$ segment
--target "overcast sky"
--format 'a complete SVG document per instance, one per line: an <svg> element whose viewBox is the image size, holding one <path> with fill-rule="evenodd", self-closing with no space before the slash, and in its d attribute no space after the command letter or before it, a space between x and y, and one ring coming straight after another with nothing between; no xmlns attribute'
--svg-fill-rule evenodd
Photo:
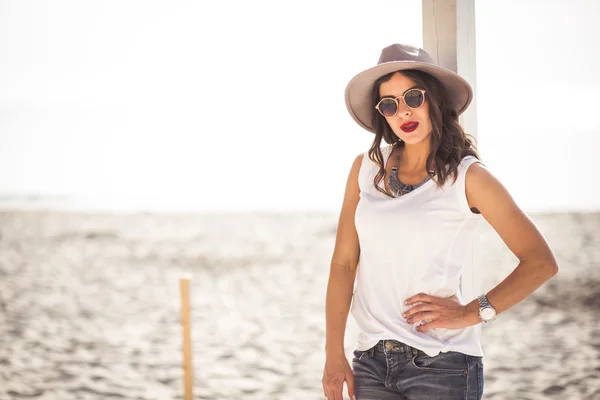
<svg viewBox="0 0 600 400"><path fill-rule="evenodd" d="M381 48L397 41L422 46L421 0L323 2L239 1L5 1L0 1L0 194L60 195L74 199L81 208L147 210L339 210L349 168L355 155L368 149L372 135L356 125L346 111L343 98L344 86L353 75L376 64ZM600 121L598 117L600 2L592 0L547 1L477 0L476 7L478 141L483 160L507 187L521 206L528 211L600 210L599 170Z"/></svg>

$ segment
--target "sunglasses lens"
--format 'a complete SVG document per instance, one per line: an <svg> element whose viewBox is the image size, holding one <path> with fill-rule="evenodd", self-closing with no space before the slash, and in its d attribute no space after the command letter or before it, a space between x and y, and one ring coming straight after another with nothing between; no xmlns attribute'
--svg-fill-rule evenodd
<svg viewBox="0 0 600 400"><path fill-rule="evenodd" d="M379 110L381 114L387 117L392 117L390 116L396 115L395 114L397 110L397 106L395 100L391 99L383 99L379 104Z"/></svg>
<svg viewBox="0 0 600 400"><path fill-rule="evenodd" d="M416 108L420 107L423 103L424 99L423 93L421 91L415 90L409 90L409 91L405 93L404 98L405 101L408 106L412 108Z"/></svg>

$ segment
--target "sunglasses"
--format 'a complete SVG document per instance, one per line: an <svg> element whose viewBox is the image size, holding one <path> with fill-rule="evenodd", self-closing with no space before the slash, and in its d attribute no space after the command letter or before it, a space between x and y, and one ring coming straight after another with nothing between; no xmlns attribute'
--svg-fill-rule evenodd
<svg viewBox="0 0 600 400"><path fill-rule="evenodd" d="M375 107L384 117L393 117L398 112L399 108L399 104L398 99L402 99L402 100L409 108L414 109L421 107L423 105L426 91L421 89L409 89L401 96L394 98L382 98L379 102Z"/></svg>

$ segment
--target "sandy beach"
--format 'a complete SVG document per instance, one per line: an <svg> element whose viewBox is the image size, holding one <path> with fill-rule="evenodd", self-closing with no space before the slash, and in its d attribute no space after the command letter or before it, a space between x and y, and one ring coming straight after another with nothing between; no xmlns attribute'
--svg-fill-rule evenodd
<svg viewBox="0 0 600 400"><path fill-rule="evenodd" d="M270 214L101 214L34 212L0 212L0 400L28 398L45 399L183 399L179 279L185 273L192 274L192 325L195 399L322 399L321 381L324 358L324 301L337 218L335 214L302 213ZM484 399L530 400L547 399L599 400L600 392L600 213L531 214L554 251L560 266L559 274L529 297L483 328L485 379ZM490 290L514 269L518 262L495 232L484 222L477 251L480 267L484 269L483 290ZM349 358L357 331L350 316L346 338Z"/></svg>

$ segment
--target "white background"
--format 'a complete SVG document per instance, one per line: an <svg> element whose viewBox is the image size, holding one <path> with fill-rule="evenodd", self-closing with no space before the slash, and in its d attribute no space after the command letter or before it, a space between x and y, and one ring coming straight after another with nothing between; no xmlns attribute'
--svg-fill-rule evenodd
<svg viewBox="0 0 600 400"><path fill-rule="evenodd" d="M347 174L354 157L367 149L373 136L356 125L346 111L343 98L345 85L354 74L376 64L381 48L397 41L422 46L421 0L321 2L241 1L13 1L0 1L0 192L5 199L26 195L65 196L81 207L97 209L166 210L339 210ZM600 2L592 0L496 1L476 0L478 131L479 148L484 161L526 211L600 210L599 170L600 126L600 57L597 53L600 35Z"/></svg>

